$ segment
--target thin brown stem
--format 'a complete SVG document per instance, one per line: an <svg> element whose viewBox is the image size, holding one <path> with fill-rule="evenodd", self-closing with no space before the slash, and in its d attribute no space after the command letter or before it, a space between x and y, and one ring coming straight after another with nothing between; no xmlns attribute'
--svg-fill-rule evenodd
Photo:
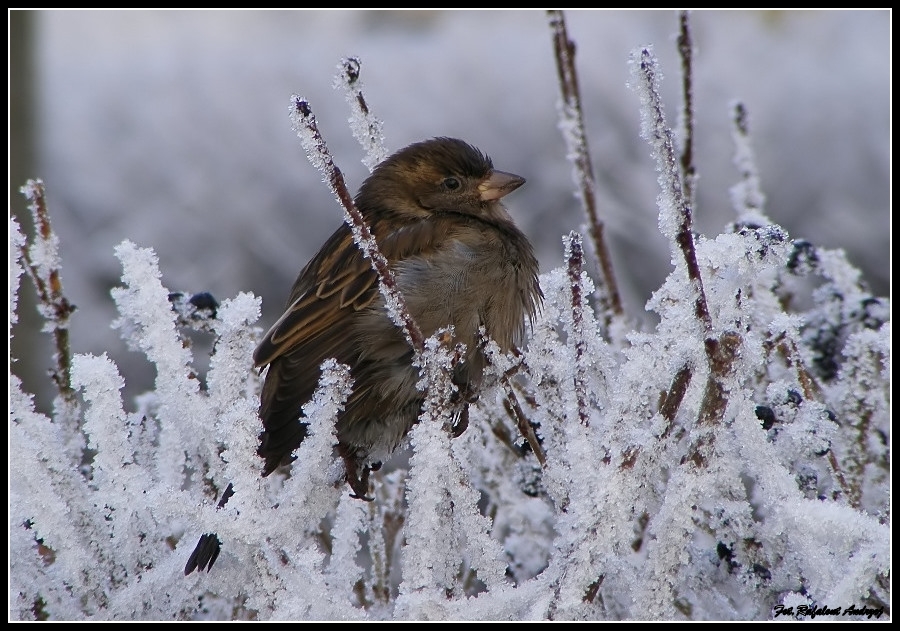
<svg viewBox="0 0 900 631"><path fill-rule="evenodd" d="M623 310L609 251L604 238L604 225L597 212L596 205L595 182L585 130L577 73L575 67L575 44L568 36L563 11L549 10L548 17L553 36L553 43L559 81L564 119L561 123L570 158L573 164L583 209L587 217L590 233L607 292L607 308L616 316L622 315Z"/></svg>
<svg viewBox="0 0 900 631"><path fill-rule="evenodd" d="M692 371L689 365L685 364L678 371L673 379L670 387L663 397L659 407L659 412L668 423L661 437L665 437L670 434L676 414L686 393L687 388L692 378Z"/></svg>
<svg viewBox="0 0 900 631"><path fill-rule="evenodd" d="M725 332L717 339L706 339L706 352L710 368L695 430L697 435L690 446L686 458L699 467L704 467L708 464L716 434L716 430L723 420L728 401L728 392L726 381L733 371L742 339L736 332Z"/></svg>
<svg viewBox="0 0 900 631"><path fill-rule="evenodd" d="M682 64L682 84L684 107L683 116L685 130L681 158L684 192L687 201L692 208L695 202L694 187L696 180L696 171L693 159L694 115L692 75L693 44L691 36L689 17L689 11L680 11L679 16L680 27L678 39L678 49Z"/></svg>
<svg viewBox="0 0 900 631"><path fill-rule="evenodd" d="M60 271L55 260L35 260L32 254L33 248L39 248L42 252L42 259L55 259L56 236L53 232L47 206L44 186L42 180L30 180L20 190L26 198L32 215L36 234L32 245L24 244L20 246L19 255L24 265L25 270L34 285L40 305L40 314L51 323L55 348L54 356L55 366L51 374L63 400L67 406L74 408L77 404L74 390L71 385L71 354L68 325L69 316L75 311L75 306L70 303L63 293Z"/></svg>
<svg viewBox="0 0 900 631"><path fill-rule="evenodd" d="M582 599L584 603L593 603L597 597L601 586L604 580L604 575L600 575L596 580L589 585Z"/></svg>
<svg viewBox="0 0 900 631"><path fill-rule="evenodd" d="M735 155L733 161L740 175L740 183L733 200L740 223L745 223L752 214L764 212L765 195L760 188L760 179L749 135L749 116L745 105L739 101L733 105L733 129L732 136L735 146ZM753 218L752 221L758 221L758 218Z"/></svg>
<svg viewBox="0 0 900 631"><path fill-rule="evenodd" d="M542 467L546 467L546 457L543 450L525 413L522 409L514 391L508 379L504 378L500 380L504 388L507 400L515 418L519 430L522 435L527 441Z"/></svg>

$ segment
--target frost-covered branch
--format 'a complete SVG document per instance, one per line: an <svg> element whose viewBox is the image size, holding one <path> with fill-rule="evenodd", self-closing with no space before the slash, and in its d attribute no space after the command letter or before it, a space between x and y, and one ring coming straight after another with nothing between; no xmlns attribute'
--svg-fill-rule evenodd
<svg viewBox="0 0 900 631"><path fill-rule="evenodd" d="M114 323L132 347L143 352L156 367L155 414L160 421L159 449L154 455L167 483L176 489L181 486L185 468L215 451L215 443L200 444L188 437L200 435L209 427L209 417L200 392L200 382L196 377L191 350L183 342L177 326L177 314L169 302L169 291L162 285L157 256L151 249L141 248L127 240L116 247L116 254L122 263L124 287L116 287L110 292L122 316Z"/></svg>
<svg viewBox="0 0 900 631"><path fill-rule="evenodd" d="M391 318L404 333L411 347L420 354L424 348L424 337L419 327L407 309L404 298L397 287L393 274L386 259L380 252L376 241L347 188L342 173L335 163L318 128L316 119L307 100L295 95L292 99L291 117L294 130L298 135L310 161L323 175L330 188L345 212L345 220L353 231L355 241L372 263L373 268L379 276L379 287L384 297L388 313Z"/></svg>
<svg viewBox="0 0 900 631"><path fill-rule="evenodd" d="M660 231L680 250L685 262L688 276L694 285L695 299L694 305L695 314L708 334L712 332L712 325L695 248L692 227L692 210L688 199L685 195L675 153L672 131L667 125L658 89L657 62L649 46L634 52L631 59L636 87L640 94L641 106L642 134L649 142L656 162L662 191L658 199Z"/></svg>
<svg viewBox="0 0 900 631"><path fill-rule="evenodd" d="M582 282L583 253L581 237L578 233L572 232L564 239L566 252L567 268L571 293L571 325L569 336L574 352L574 384L578 417L581 423L587 425L589 421L586 394L585 376L586 372L585 359L587 344L585 339L584 316L586 297L582 289Z"/></svg>
<svg viewBox="0 0 900 631"><path fill-rule="evenodd" d="M357 57L350 57L341 60L337 67L339 71L335 78L334 87L343 89L346 99L351 111L349 122L352 133L366 153L362 163L371 171L389 155L384 143L383 122L372 113L363 94L363 83L360 77L361 67L361 60Z"/></svg>
<svg viewBox="0 0 900 631"><path fill-rule="evenodd" d="M442 595L451 600L466 594L463 567L466 562L490 590L505 583L502 549L488 536L490 524L478 511L479 494L469 486L462 464L454 454L449 433L443 429L452 425L454 412L447 404L453 397L456 388L451 379L454 366L458 363L465 349L460 345L452 349L446 347L450 337L446 331L440 331L427 340L424 361L425 372L420 387L427 392L419 423L410 431L413 450L407 494L409 513L404 562L407 569L399 589L398 608L403 616L415 619L449 617L436 603L435 595Z"/></svg>
<svg viewBox="0 0 900 631"><path fill-rule="evenodd" d="M34 284L38 299L38 309L45 322L44 331L52 333L54 341L54 367L52 377L61 396L62 402L71 417L77 414L77 405L70 379L71 352L69 338L69 319L75 308L63 294L58 247L59 241L51 226L43 181L38 179L28 181L20 190L26 198L33 218L35 233L33 241L30 245L25 241L16 242L25 271Z"/></svg>
<svg viewBox="0 0 900 631"><path fill-rule="evenodd" d="M760 181L756 166L755 154L750 142L749 125L749 115L744 104L736 101L733 106L733 127L732 136L736 149L733 161L740 175L740 181L731 188L730 192L733 206L738 215L738 222L745 225L764 225L771 222L763 214L765 202L765 197L760 188Z"/></svg>

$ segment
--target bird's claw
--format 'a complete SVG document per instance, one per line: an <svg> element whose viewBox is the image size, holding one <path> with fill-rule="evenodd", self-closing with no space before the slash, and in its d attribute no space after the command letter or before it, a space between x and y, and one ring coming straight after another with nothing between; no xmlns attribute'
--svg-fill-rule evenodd
<svg viewBox="0 0 900 631"><path fill-rule="evenodd" d="M352 490L351 497L365 501L373 501L374 497L369 497L369 477L370 471L379 469L382 464L368 465L361 465L353 455L344 454L343 459L344 459L346 472L345 478Z"/></svg>

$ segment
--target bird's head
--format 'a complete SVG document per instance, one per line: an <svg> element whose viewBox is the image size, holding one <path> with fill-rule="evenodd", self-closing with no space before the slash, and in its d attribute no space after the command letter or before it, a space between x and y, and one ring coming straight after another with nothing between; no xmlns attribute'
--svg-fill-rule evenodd
<svg viewBox="0 0 900 631"><path fill-rule="evenodd" d="M454 138L440 137L410 145L398 151L379 164L362 186L356 198L356 203L364 215L389 213L419 220L435 213L455 213L490 219L509 218L497 201L526 182L522 177L494 169L490 158L468 143Z"/></svg>

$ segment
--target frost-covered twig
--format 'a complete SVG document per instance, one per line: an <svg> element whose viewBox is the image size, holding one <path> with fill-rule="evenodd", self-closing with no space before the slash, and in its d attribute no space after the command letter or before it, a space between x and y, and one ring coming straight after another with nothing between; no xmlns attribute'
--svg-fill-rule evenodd
<svg viewBox="0 0 900 631"><path fill-rule="evenodd" d="M526 441L542 467L546 465L546 456L532 424L520 403L515 391L513 379L524 366L524 357L520 351L514 348L510 354L503 355L494 341L488 339L483 326L479 331L479 342L485 351L486 364L498 376L500 385L504 393L503 405L507 413L515 422L520 434ZM492 427L492 433L504 444L520 457L524 454L514 446L514 442L505 428L495 423Z"/></svg>
<svg viewBox="0 0 900 631"><path fill-rule="evenodd" d="M418 354L424 349L424 337L419 327L407 309L404 299L396 284L393 274L386 259L380 251L376 241L347 188L342 173L335 163L318 128L316 120L308 101L301 97L294 95L292 99L291 118L294 130L300 139L309 160L323 175L330 188L345 212L345 220L353 231L354 239L369 259L380 280L379 286L385 301L388 313L391 318L404 333L410 345Z"/></svg>
<svg viewBox="0 0 900 631"><path fill-rule="evenodd" d="M36 233L30 247L21 242L19 253L26 272L33 282L39 302L39 311L46 321L44 331L52 332L55 347L54 356L55 367L51 374L70 416L76 414L77 403L74 390L71 385L71 352L69 340L69 316L76 310L63 293L58 248L58 238L52 229L46 201L44 185L40 179L29 180L20 190L27 200L32 215Z"/></svg>
<svg viewBox="0 0 900 631"><path fill-rule="evenodd" d="M156 368L154 405L158 406L154 414L160 422L158 443L145 446L150 452L146 457L158 460L162 477L172 488L180 488L191 465L215 457L216 445L211 441L196 441L209 427L210 420L194 369L192 351L184 345L176 323L178 317L169 300L169 292L162 284L157 255L151 249L139 247L127 239L116 247L116 255L122 262L124 287L112 288L111 294L121 314L115 325L132 348L142 351Z"/></svg>
<svg viewBox="0 0 900 631"><path fill-rule="evenodd" d="M453 424L454 410L447 404L457 389L452 380L453 370L465 352L463 344L448 348L451 337L447 330L440 330L426 341L422 378L418 387L426 392L419 423L410 432L413 449L407 493L409 515L403 561L404 571L397 607L405 616L421 618L426 610L430 617L449 617L450 612L435 608L434 596L440 594L449 600L464 596L467 575L459 573L464 564L475 570L488 589L498 588L505 584L502 548L489 537L490 523L478 510L480 495L468 482L463 464L455 453L448 432L441 430ZM436 539L443 544L434 545Z"/></svg>
<svg viewBox="0 0 900 631"><path fill-rule="evenodd" d="M682 68L683 114L684 135L681 156L681 163L685 198L690 207L694 207L695 200L694 187L697 178L693 154L694 119L692 62L693 56L693 42L691 36L689 16L689 11L680 11L679 20L678 50L681 58Z"/></svg>
<svg viewBox="0 0 900 631"><path fill-rule="evenodd" d="M641 101L642 135L650 142L660 175L659 180L662 191L658 199L660 210L659 222L662 233L680 249L686 264L688 277L695 286L695 315L702 324L708 336L712 331L712 322L697 259L692 229L692 210L683 189L671 131L666 122L658 89L657 72L657 62L650 47L645 47L632 54L631 60Z"/></svg>
<svg viewBox="0 0 900 631"><path fill-rule="evenodd" d="M837 402L837 411L840 416L850 420L848 429L852 437L841 457L846 473L846 480L843 486L851 506L860 507L865 499L865 493L873 480L880 479L886 481L890 479L891 460L890 421L890 322L876 330L867 329L853 335L848 339L844 352L845 360L840 370L840 378L848 384L842 391ZM889 507L889 496L880 499ZM885 520L889 517L885 514L881 517ZM831 450L829 456L835 456Z"/></svg>
<svg viewBox="0 0 900 631"><path fill-rule="evenodd" d="M365 503L358 501L349 494L342 494L336 510L331 536L331 559L326 571L325 579L330 591L334 593L352 594L355 586L363 580L364 571L357 561L361 546L359 532L365 532L369 514Z"/></svg>
<svg viewBox="0 0 900 631"><path fill-rule="evenodd" d="M743 103L737 101L733 106L733 127L732 136L735 146L735 154L733 161L740 175L740 182L733 186L730 190L732 205L737 213L739 223L750 225L764 225L770 223L763 213L765 197L761 190L754 152L750 142L748 113Z"/></svg>
<svg viewBox="0 0 900 631"><path fill-rule="evenodd" d="M597 212L594 174L586 137L577 74L575 66L575 43L568 38L563 11L549 10L548 17L553 36L553 42L561 95L559 127L567 146L568 156L573 165L573 178L578 189L578 196L588 220L589 230L600 266L607 292L607 307L615 317L622 315L623 310L609 251L604 238L604 225Z"/></svg>
<svg viewBox="0 0 900 631"><path fill-rule="evenodd" d="M351 111L349 122L352 133L365 151L365 156L361 162L371 171L389 155L384 143L383 129L383 122L372 113L364 97L362 90L363 84L360 78L361 62L358 57L350 57L341 60L337 67L339 71L335 78L334 85L335 89L342 88Z"/></svg>
<svg viewBox="0 0 900 631"><path fill-rule="evenodd" d="M571 294L571 308L572 322L569 338L574 350L574 385L578 417L581 423L585 425L589 424L585 379L586 368L584 364L587 345L583 323L585 298L582 291L582 279L583 253L581 235L573 231L564 239L568 272Z"/></svg>
<svg viewBox="0 0 900 631"><path fill-rule="evenodd" d="M107 561L101 563L97 558L101 551L90 547L92 541L100 542L108 539L108 526L92 501L95 494L68 450L69 432L53 419L35 411L32 397L23 391L21 381L10 373L9 390L9 449L10 615L27 620L37 608L51 619L77 619L100 609L108 596L96 587L106 584Z"/></svg>
<svg viewBox="0 0 900 631"><path fill-rule="evenodd" d="M448 473L452 467L449 435L440 428L452 424L452 411L445 404L446 394L453 390L449 370L460 355L459 350L446 348L447 335L445 331L426 340L425 374L419 385L427 391L419 423L409 432L413 451L410 464L411 473L407 488L407 497L410 507L404 565L408 567L400 586L401 604L405 596L436 590L450 594L455 591L457 573L462 555L457 545L449 545L458 539L453 527L453 507L450 499ZM419 605L416 598L407 606L415 611ZM436 534L445 545L432 545Z"/></svg>
<svg viewBox="0 0 900 631"><path fill-rule="evenodd" d="M730 189L733 206L738 215L738 226L766 225L770 222L763 212L765 197L761 190L759 177L754 154L750 141L748 113L743 103L735 102L732 107L734 125L732 135L736 148L733 160L742 180ZM789 369L793 368L806 399L821 399L822 389L805 365L795 340L786 336L783 331L773 340L767 340L764 346L769 353L776 347ZM833 449L829 449L827 456L831 472L843 494L855 508L859 508L859 495L853 491L858 488L849 486Z"/></svg>
<svg viewBox="0 0 900 631"><path fill-rule="evenodd" d="M376 487L378 495L376 502L367 503L369 548L372 565L370 572L370 581L366 595L378 606L386 606L395 595L392 585L391 576L398 561L397 552L406 518L405 503L405 487L408 471L399 469L390 474L381 476L381 483Z"/></svg>
<svg viewBox="0 0 900 631"><path fill-rule="evenodd" d="M742 341L739 334L727 331L716 337L712 337L713 325L698 261L692 228L692 213L690 200L683 187L675 154L671 130L666 123L657 83L656 60L649 48L642 48L632 59L643 106L642 117L642 133L651 144L660 174L659 180L663 190L659 198L660 212L660 226L663 233L677 244L685 260L688 276L695 290L694 315L702 323L705 338L704 343L709 372L703 400L699 413L698 426L702 435L696 439L689 450L688 458L700 466L706 466L704 453L713 439L715 426L719 424L727 403L726 379L733 369L734 358ZM692 45L685 29L679 42L687 49ZM684 376L689 367L685 366L677 373ZM669 405L665 413L674 415L674 409ZM689 67L689 52L682 51L687 57L686 63ZM687 23L683 17L682 28L686 29Z"/></svg>
<svg viewBox="0 0 900 631"><path fill-rule="evenodd" d="M254 467L256 409L258 398L258 375L254 372L247 374L253 349L258 341L259 329L252 326L260 315L260 300L251 294L243 293L219 306L208 294L195 294L189 301L175 300L173 304L185 326L197 326L215 333L216 339L207 377L207 390L216 420L215 442L219 457L204 462L205 485L209 495L214 499L218 496L216 511L222 511L235 493L235 482L243 488L253 488L255 482ZM185 576L196 569L209 571L221 551L222 542L216 532L208 532L203 534L184 567ZM221 492L223 478L230 480Z"/></svg>
<svg viewBox="0 0 900 631"><path fill-rule="evenodd" d="M9 290L8 295L9 299L8 332L11 340L13 326L18 323L18 300L21 277L25 272L22 259L22 252L26 249L27 239L21 231L15 216L10 214L8 227L10 251L17 253L11 257L9 269Z"/></svg>

